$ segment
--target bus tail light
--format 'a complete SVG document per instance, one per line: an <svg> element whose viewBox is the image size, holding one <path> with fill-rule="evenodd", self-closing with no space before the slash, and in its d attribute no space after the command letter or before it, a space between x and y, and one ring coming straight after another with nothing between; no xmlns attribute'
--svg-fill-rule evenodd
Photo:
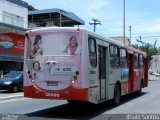
<svg viewBox="0 0 160 120"><path fill-rule="evenodd" d="M32 79L32 75L29 75L29 78Z"/></svg>
<svg viewBox="0 0 160 120"><path fill-rule="evenodd" d="M75 82L75 80L71 80L71 83L74 84Z"/></svg>
<svg viewBox="0 0 160 120"><path fill-rule="evenodd" d="M36 77L36 73L34 73L34 77Z"/></svg>
<svg viewBox="0 0 160 120"><path fill-rule="evenodd" d="M75 84L76 79L77 80L79 73L79 71L76 71L73 76L71 80L71 84Z"/></svg>
<svg viewBox="0 0 160 120"><path fill-rule="evenodd" d="M35 80L33 79L30 81L33 83L35 83Z"/></svg>
<svg viewBox="0 0 160 120"><path fill-rule="evenodd" d="M71 79L71 84L75 84L76 79L77 81L77 76L73 76L73 79Z"/></svg>
<svg viewBox="0 0 160 120"><path fill-rule="evenodd" d="M27 72L29 76L31 73L30 71Z"/></svg>
<svg viewBox="0 0 160 120"><path fill-rule="evenodd" d="M77 80L77 76L73 76L73 79L76 80Z"/></svg>
<svg viewBox="0 0 160 120"><path fill-rule="evenodd" d="M79 75L79 71L77 71L74 73L78 76Z"/></svg>

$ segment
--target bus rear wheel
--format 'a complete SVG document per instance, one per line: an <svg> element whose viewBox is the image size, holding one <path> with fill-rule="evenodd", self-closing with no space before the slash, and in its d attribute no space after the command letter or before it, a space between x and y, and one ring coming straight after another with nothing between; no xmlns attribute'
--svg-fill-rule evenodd
<svg viewBox="0 0 160 120"><path fill-rule="evenodd" d="M141 80L140 87L140 88L137 92L138 95L141 95L142 94L143 82Z"/></svg>
<svg viewBox="0 0 160 120"><path fill-rule="evenodd" d="M118 106L120 102L121 92L120 86L117 84L116 83L114 90L113 103L115 106Z"/></svg>

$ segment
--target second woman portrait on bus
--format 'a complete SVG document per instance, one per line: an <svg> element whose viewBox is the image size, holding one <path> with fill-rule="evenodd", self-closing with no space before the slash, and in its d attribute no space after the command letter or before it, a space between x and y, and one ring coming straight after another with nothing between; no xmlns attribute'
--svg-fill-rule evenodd
<svg viewBox="0 0 160 120"><path fill-rule="evenodd" d="M66 47L64 52L65 52L70 55L79 55L81 51L77 41L77 38L74 36L73 36L69 39L69 43Z"/></svg>

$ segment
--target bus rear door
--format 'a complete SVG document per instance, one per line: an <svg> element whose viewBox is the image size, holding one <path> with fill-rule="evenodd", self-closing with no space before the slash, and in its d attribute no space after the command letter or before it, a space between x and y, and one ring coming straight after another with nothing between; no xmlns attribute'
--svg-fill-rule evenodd
<svg viewBox="0 0 160 120"><path fill-rule="evenodd" d="M100 100L105 100L107 98L108 92L108 76L107 78L108 74L107 73L109 72L106 72L110 70L107 69L108 63L108 47L98 46L98 59L99 63L98 61L99 65L98 63L99 67L99 83L100 87L99 85L100 91L99 89L100 93L99 100L102 101Z"/></svg>

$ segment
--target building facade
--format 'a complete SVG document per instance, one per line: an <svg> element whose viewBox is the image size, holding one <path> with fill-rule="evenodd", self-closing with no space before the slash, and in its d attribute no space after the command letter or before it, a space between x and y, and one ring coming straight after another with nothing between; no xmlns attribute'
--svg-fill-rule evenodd
<svg viewBox="0 0 160 120"><path fill-rule="evenodd" d="M24 28L28 28L28 4L20 0L0 0L0 22L3 23L19 27Z"/></svg>
<svg viewBox="0 0 160 120"><path fill-rule="evenodd" d="M23 69L24 50L25 38L25 33L28 27L28 5L27 3L20 0L0 0L0 71L6 74L7 73L10 71L15 70L22 71Z"/></svg>
<svg viewBox="0 0 160 120"><path fill-rule="evenodd" d="M48 27L52 26L61 27L72 27L76 25L84 25L85 23L85 21L84 21L76 15L74 13L66 11L61 9L55 8L51 9L37 10L29 11L28 18L29 24L29 28L32 29L43 27Z"/></svg>
<svg viewBox="0 0 160 120"><path fill-rule="evenodd" d="M160 54L155 55L151 56L153 57L152 61L150 63L150 71L159 72L160 72Z"/></svg>
<svg viewBox="0 0 160 120"><path fill-rule="evenodd" d="M131 44L131 42L129 38L127 37L125 37L125 41L124 42L124 37L122 36L116 36L114 37L110 37L110 38L122 43L129 45Z"/></svg>

